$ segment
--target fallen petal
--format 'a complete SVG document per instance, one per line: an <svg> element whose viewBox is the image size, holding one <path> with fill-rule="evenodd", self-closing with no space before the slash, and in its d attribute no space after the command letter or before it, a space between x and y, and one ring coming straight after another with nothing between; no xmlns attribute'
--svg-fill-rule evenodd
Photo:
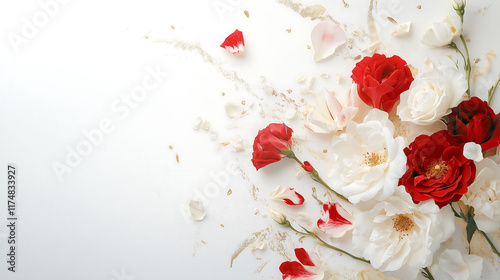
<svg viewBox="0 0 500 280"><path fill-rule="evenodd" d="M225 40L220 46L225 49L234 54L242 52L244 49L244 42L243 33L237 29L231 34Z"/></svg>
<svg viewBox="0 0 500 280"><path fill-rule="evenodd" d="M288 188L280 186L277 187L277 188L273 190L270 194L271 198L275 200L281 200L285 202L286 204L291 205L301 205L305 202L303 201L305 200L303 196L296 192L295 192L293 188Z"/></svg>
<svg viewBox="0 0 500 280"><path fill-rule="evenodd" d="M311 33L311 37L312 45L315 51L314 60L317 62L326 58L334 54L336 49L347 41L346 35L339 25L330 20L326 20L319 23L314 27Z"/></svg>
<svg viewBox="0 0 500 280"><path fill-rule="evenodd" d="M197 221L200 221L204 219L206 214L205 210L201 202L196 200L191 200L189 204L190 212L193 219Z"/></svg>

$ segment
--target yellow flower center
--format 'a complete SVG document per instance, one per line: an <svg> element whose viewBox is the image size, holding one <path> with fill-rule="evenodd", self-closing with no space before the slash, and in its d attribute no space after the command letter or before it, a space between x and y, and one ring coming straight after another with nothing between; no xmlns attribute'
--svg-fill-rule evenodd
<svg viewBox="0 0 500 280"><path fill-rule="evenodd" d="M369 153L367 152L364 156L365 160L365 164L371 167L373 167L381 164L385 162L385 157L380 155L376 153Z"/></svg>
<svg viewBox="0 0 500 280"><path fill-rule="evenodd" d="M448 171L448 167L446 163L447 162L441 161L437 162L435 162L427 166L426 171L426 175L428 178L441 179Z"/></svg>
<svg viewBox="0 0 500 280"><path fill-rule="evenodd" d="M393 220L393 228L397 231L404 234L407 233L412 230L415 225L415 224L412 218L409 214L399 214L391 220Z"/></svg>

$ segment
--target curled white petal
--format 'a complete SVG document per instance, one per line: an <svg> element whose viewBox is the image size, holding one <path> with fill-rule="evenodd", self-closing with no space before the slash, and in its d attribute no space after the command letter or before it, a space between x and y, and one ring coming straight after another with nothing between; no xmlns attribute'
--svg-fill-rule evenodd
<svg viewBox="0 0 500 280"><path fill-rule="evenodd" d="M481 257L473 255L463 255L457 250L453 250L447 249L442 253L441 253L437 262L431 266L431 272L435 279L444 280L477 280L481 279L482 266L483 260Z"/></svg>
<svg viewBox="0 0 500 280"><path fill-rule="evenodd" d="M324 59L334 54L336 49L347 41L346 35L339 25L330 20L326 20L318 23L313 29L311 33L311 37L312 45L315 51L314 59L316 62Z"/></svg>
<svg viewBox="0 0 500 280"><path fill-rule="evenodd" d="M469 142L464 145L463 152L464 157L466 157L468 159L473 160L476 162L483 160L483 156L482 152L481 145L478 144L473 142Z"/></svg>

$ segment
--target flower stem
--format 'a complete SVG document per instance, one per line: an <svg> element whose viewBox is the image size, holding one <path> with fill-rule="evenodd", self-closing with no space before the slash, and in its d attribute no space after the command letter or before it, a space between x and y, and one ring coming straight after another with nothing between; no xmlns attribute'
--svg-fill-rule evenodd
<svg viewBox="0 0 500 280"><path fill-rule="evenodd" d="M500 253L496 248L495 246L485 232L484 232L480 230L478 231L485 237L491 248L494 253L499 257L500 257Z"/></svg>
<svg viewBox="0 0 500 280"><path fill-rule="evenodd" d="M460 38L464 46L465 52L467 57L465 61L465 57L464 59L464 66L466 73L466 77L468 85L467 94L470 99L471 95L470 83L471 75L471 66L469 53L465 38L464 37L463 35L460 35Z"/></svg>
<svg viewBox="0 0 500 280"><path fill-rule="evenodd" d="M347 255L356 260L361 261L366 263L370 263L370 261L360 257L357 257L345 251L326 242L322 239L315 233L306 229L305 228L301 226L304 231L306 232L302 232L296 229L291 225L289 221L287 221L282 225L289 227L297 233L304 235L311 236L315 237L317 239L325 246L329 248L339 252Z"/></svg>
<svg viewBox="0 0 500 280"><path fill-rule="evenodd" d="M424 276L430 280L434 280L434 278L430 271L427 267L425 267L421 269L424 270L425 273L423 273Z"/></svg>
<svg viewBox="0 0 500 280"><path fill-rule="evenodd" d="M308 172L314 181L318 182L319 183L325 187L330 191L340 198L348 202L350 201L345 197L334 190L320 177L319 173L315 170L312 172ZM293 152L289 155L285 155L288 157L293 159L298 163L299 163L302 168L304 166L303 162L299 160Z"/></svg>
<svg viewBox="0 0 500 280"><path fill-rule="evenodd" d="M494 86L491 87L488 93L488 105L490 105L492 99L498 85L500 81L500 74L499 77L497 81Z"/></svg>
<svg viewBox="0 0 500 280"><path fill-rule="evenodd" d="M493 252L494 253L499 257L500 257L500 253L495 246L486 233L481 230L477 229L477 231L483 235L489 244ZM461 208L459 206L460 211L460 214L457 213L453 207L451 203L450 204L450 205L453 211L456 215L458 218L458 216L463 219L467 224L471 218L474 222L474 217L469 215L468 218L463 212Z"/></svg>

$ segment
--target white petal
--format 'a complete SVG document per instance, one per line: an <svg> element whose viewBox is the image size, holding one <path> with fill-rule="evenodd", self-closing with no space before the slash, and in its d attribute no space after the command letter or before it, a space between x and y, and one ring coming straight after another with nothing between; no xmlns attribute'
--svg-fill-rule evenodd
<svg viewBox="0 0 500 280"><path fill-rule="evenodd" d="M392 29L391 35L394 37L401 37L407 35L410 31L411 26L411 22L405 22L407 23L398 24L396 28L393 31Z"/></svg>
<svg viewBox="0 0 500 280"><path fill-rule="evenodd" d="M341 45L345 43L347 39L346 35L339 25L330 20L326 20L319 23L314 27L311 33L311 37L312 45L315 51L314 59L316 62L324 59L334 54L335 50Z"/></svg>
<svg viewBox="0 0 500 280"><path fill-rule="evenodd" d="M189 204L190 211L191 215L194 220L199 221L203 220L205 217L206 213L202 203L199 201L195 200L191 200Z"/></svg>
<svg viewBox="0 0 500 280"><path fill-rule="evenodd" d="M464 157L465 157L468 159L473 160L476 162L483 160L483 156L481 146L478 144L473 142L469 142L464 145L463 152Z"/></svg>

